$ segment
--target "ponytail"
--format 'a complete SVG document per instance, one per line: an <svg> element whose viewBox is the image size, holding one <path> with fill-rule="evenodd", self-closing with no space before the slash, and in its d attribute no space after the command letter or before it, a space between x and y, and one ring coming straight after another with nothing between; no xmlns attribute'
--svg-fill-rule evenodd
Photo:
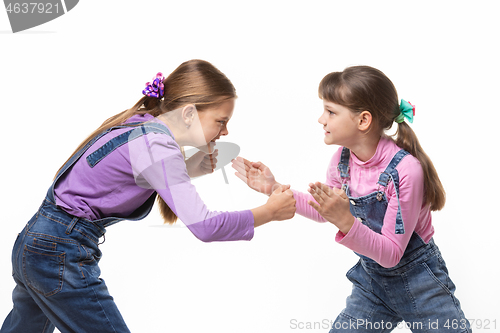
<svg viewBox="0 0 500 333"><path fill-rule="evenodd" d="M393 135L397 137L395 140L396 145L405 150L418 159L424 172L424 181L425 195L424 200L425 204L430 204L431 211L437 211L442 209L445 204L446 197L444 188L439 178L436 170L431 160L422 148L415 133L409 125L404 121L398 124L397 132Z"/></svg>

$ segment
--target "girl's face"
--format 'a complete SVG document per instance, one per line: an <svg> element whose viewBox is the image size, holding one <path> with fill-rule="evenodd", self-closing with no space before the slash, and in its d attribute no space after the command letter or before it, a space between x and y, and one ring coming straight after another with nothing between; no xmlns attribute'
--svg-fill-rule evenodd
<svg viewBox="0 0 500 333"><path fill-rule="evenodd" d="M210 144L211 141L213 143L217 140L224 135L228 135L227 123L232 116L234 109L235 101L232 99L222 103L215 107L207 109L198 113L199 120L203 131L204 141L203 145Z"/></svg>
<svg viewBox="0 0 500 333"><path fill-rule="evenodd" d="M329 145L333 144L346 147L350 147L359 132L357 122L356 116L352 114L352 112L344 106L323 100L324 110L322 115L318 120L319 123L323 125L325 132L324 142Z"/></svg>

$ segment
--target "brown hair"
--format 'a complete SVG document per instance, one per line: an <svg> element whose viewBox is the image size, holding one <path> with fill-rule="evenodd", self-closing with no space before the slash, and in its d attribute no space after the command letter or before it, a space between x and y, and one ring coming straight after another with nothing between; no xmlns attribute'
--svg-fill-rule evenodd
<svg viewBox="0 0 500 333"><path fill-rule="evenodd" d="M121 124L134 115L139 114L150 114L155 117L167 112L181 108L189 104L195 104L197 111L202 111L215 106L228 100L237 98L236 91L230 80L220 71L209 62L201 60L191 60L183 63L178 67L163 81L165 93L164 97L160 99L152 97L144 96L131 108L115 115L104 121L102 125L89 135L78 147L72 155L81 149L95 137L102 132L110 128ZM157 199L160 211L165 223L173 224L177 220L177 216L173 212L159 195Z"/></svg>
<svg viewBox="0 0 500 333"><path fill-rule="evenodd" d="M395 119L400 113L397 92L394 85L384 73L377 69L367 66L354 66L346 68L343 72L333 72L325 76L320 83L318 92L321 99L341 105L358 114L364 111L368 111L372 114L373 122L382 133L392 127ZM445 203L445 191L432 162L421 146L415 133L406 122L398 123L397 132L393 135L397 139L393 139L397 145L418 159L421 164L424 173L425 203L430 205L430 209L434 211L442 209Z"/></svg>

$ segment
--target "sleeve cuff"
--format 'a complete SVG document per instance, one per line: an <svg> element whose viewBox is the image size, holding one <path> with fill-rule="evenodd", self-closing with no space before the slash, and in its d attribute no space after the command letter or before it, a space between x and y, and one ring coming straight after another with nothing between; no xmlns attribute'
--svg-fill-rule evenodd
<svg viewBox="0 0 500 333"><path fill-rule="evenodd" d="M357 218L353 217L354 221L354 222L351 228L347 234L345 234L339 230L336 235L335 241L339 243L340 244L342 244L352 238L355 237L355 233L356 234L360 224L361 224L360 220Z"/></svg>
<svg viewBox="0 0 500 333"><path fill-rule="evenodd" d="M250 211L252 210L246 210L247 218L248 221L247 230L242 240L247 240L249 241L253 239L254 235L254 217L252 212Z"/></svg>

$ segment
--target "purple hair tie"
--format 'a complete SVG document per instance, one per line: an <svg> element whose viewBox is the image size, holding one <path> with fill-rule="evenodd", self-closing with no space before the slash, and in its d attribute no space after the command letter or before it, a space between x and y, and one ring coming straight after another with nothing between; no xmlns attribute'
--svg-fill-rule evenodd
<svg viewBox="0 0 500 333"><path fill-rule="evenodd" d="M146 84L146 88L141 92L145 95L150 97L161 98L164 96L164 86L163 82L165 78L163 76L161 72L158 72L153 80L153 82L147 82Z"/></svg>

